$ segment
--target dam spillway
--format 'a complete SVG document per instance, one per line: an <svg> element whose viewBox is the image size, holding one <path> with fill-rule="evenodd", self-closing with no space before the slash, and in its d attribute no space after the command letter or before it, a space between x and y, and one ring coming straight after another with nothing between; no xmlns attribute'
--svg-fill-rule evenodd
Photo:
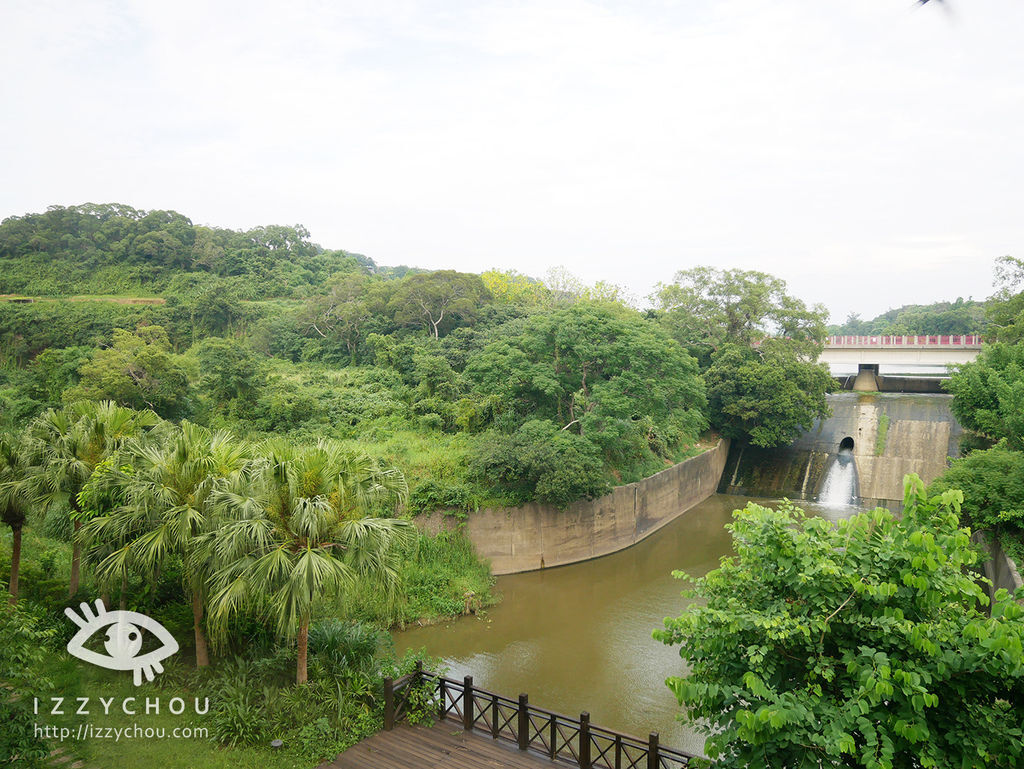
<svg viewBox="0 0 1024 769"><path fill-rule="evenodd" d="M845 392L827 396L833 415L819 421L788 446L767 449L733 442L719 486L720 493L808 500L820 500L824 492L839 493L825 487L827 476L833 467L846 471L840 460L841 448L850 453L860 503L868 506L881 505L898 511L902 505L904 475L916 472L927 484L946 469L949 457L959 456L959 441L963 430L950 411L951 396L941 394Z"/></svg>

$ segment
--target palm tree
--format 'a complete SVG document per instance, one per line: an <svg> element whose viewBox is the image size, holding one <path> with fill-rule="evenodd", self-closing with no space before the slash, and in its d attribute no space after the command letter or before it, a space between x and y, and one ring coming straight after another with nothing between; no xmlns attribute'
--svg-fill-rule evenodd
<svg viewBox="0 0 1024 769"><path fill-rule="evenodd" d="M81 557L81 546L78 536L82 523L82 512L78 496L98 464L131 437L161 422L153 411L138 412L118 405L111 401L80 401L60 409L47 410L28 426L29 467L22 485L27 498L41 509L68 509L75 531L69 587L69 595L74 596L78 592Z"/></svg>
<svg viewBox="0 0 1024 769"><path fill-rule="evenodd" d="M88 520L81 532L82 540L108 548L97 566L97 574L104 580L125 579L131 571L156 575L169 556L176 555L182 558L185 593L190 599L193 616L197 667L209 666L208 647L202 624L206 602L206 586L209 575L206 551L198 548L201 535L214 530L212 496L220 483L238 474L252 458L251 446L225 431L214 432L184 420L166 440L160 443L131 441L122 454L130 470L115 476L111 481L120 487L116 495L122 502L108 513ZM117 543L110 553L110 543Z"/></svg>
<svg viewBox="0 0 1024 769"><path fill-rule="evenodd" d="M13 536L10 578L9 582L10 604L14 605L18 600L20 566L22 543L22 530L25 522L28 504L19 482L23 479L25 471L25 458L24 447L9 435L0 435L0 521L11 527Z"/></svg>
<svg viewBox="0 0 1024 769"><path fill-rule="evenodd" d="M263 455L234 487L219 493L217 499L229 517L216 534L207 537L212 558L223 566L212 577L210 614L214 627L222 635L228 618L243 608L252 606L272 620L280 637L297 639L297 684L307 682L308 632L316 600L341 594L361 580L369 580L391 596L399 584L399 559L415 540L415 528L405 519L374 517L368 514L405 502L408 487L400 470L385 467L366 455L350 452L333 442L321 441L312 447L294 448L277 442L264 445Z"/></svg>

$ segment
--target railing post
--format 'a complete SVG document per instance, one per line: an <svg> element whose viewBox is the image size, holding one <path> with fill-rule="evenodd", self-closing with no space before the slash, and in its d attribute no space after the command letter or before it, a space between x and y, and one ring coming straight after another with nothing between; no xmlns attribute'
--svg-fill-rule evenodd
<svg viewBox="0 0 1024 769"><path fill-rule="evenodd" d="M473 693L473 678L470 674L464 677L463 686L463 701L462 705L464 730L471 730L473 727L474 716Z"/></svg>
<svg viewBox="0 0 1024 769"><path fill-rule="evenodd" d="M492 738L497 739L499 732L499 708L497 695L493 695L491 705L492 712L491 733Z"/></svg>
<svg viewBox="0 0 1024 769"><path fill-rule="evenodd" d="M394 692L393 679L387 676L384 680L384 730L393 730L395 717Z"/></svg>
<svg viewBox="0 0 1024 769"><path fill-rule="evenodd" d="M551 760L554 760L557 753L556 746L557 748L557 718L553 713L550 718L550 733L549 737L550 751L550 756Z"/></svg>
<svg viewBox="0 0 1024 769"><path fill-rule="evenodd" d="M588 712L581 712L580 717L579 746L579 765L580 769L591 769L590 732L590 717Z"/></svg>
<svg viewBox="0 0 1024 769"><path fill-rule="evenodd" d="M518 708L518 721L517 726L518 748L524 751L528 749L529 741L529 728L528 695L524 693L519 695Z"/></svg>
<svg viewBox="0 0 1024 769"><path fill-rule="evenodd" d="M443 676L438 675L438 680L439 701L438 710L438 720L444 720L447 711L446 696L446 685Z"/></svg>
<svg viewBox="0 0 1024 769"><path fill-rule="evenodd" d="M656 732L651 732L649 736L649 743L647 769L659 769L659 734Z"/></svg>

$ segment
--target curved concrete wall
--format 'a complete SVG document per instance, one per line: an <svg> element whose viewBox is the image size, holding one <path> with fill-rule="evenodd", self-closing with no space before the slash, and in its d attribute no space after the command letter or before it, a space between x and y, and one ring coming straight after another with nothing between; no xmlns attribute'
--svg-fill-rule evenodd
<svg viewBox="0 0 1024 769"><path fill-rule="evenodd" d="M729 441L722 438L714 448L638 482L616 487L606 496L593 500L581 500L562 510L538 502L516 507L488 508L469 515L464 530L481 558L490 561L493 574L499 575L534 570L586 560L624 549L651 534L715 492L728 454ZM421 529L431 532L459 527L459 520L440 511L415 519Z"/></svg>
<svg viewBox="0 0 1024 769"><path fill-rule="evenodd" d="M994 597L995 592L1001 588L1005 588L1011 593L1024 585L1021 575L1018 570L1017 565L1004 551L997 540L988 533L975 532L972 538L975 542L981 544L990 557L982 563L983 574L993 583L987 586L990 599Z"/></svg>
<svg viewBox="0 0 1024 769"><path fill-rule="evenodd" d="M961 428L949 410L951 395L929 394L842 393L828 397L833 416L818 422L789 446L772 449L735 445L729 457L719 490L724 493L804 499L817 499L826 474L844 438L853 438L861 503L901 509L903 494L903 475L916 472L927 484L945 470L950 456L957 456Z"/></svg>

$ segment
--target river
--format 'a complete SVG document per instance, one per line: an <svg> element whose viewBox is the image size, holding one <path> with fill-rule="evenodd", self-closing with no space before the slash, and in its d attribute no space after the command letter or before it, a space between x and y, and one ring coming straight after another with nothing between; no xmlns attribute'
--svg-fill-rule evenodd
<svg viewBox="0 0 1024 769"><path fill-rule="evenodd" d="M443 658L451 677L473 676L476 685L513 698L527 692L533 705L574 716L587 709L594 724L644 737L651 731L659 732L662 744L700 754L704 737L675 719L680 708L664 683L665 677L685 672L677 649L652 640L651 633L668 616L678 616L687 602L679 594L688 585L670 576L677 568L699 577L717 566L722 555L731 554L731 537L726 528L733 510L746 504L746 497L715 494L640 543L617 553L586 562L533 572L499 577L496 584L503 601L483 614L443 624L410 629L395 635L397 651L424 648L430 655ZM833 518L849 515L853 508L828 509L804 501L803 509ZM754 500L770 506L778 500Z"/></svg>

